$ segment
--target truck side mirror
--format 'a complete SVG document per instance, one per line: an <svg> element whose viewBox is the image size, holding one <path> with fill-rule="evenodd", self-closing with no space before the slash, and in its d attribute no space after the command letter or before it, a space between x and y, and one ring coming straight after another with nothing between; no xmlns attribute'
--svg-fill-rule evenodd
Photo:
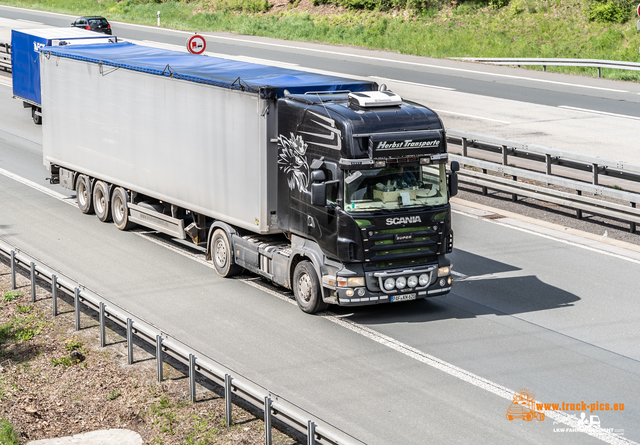
<svg viewBox="0 0 640 445"><path fill-rule="evenodd" d="M460 170L460 166L458 161L451 161L451 163L450 167L452 172L456 172Z"/></svg>
<svg viewBox="0 0 640 445"><path fill-rule="evenodd" d="M326 206L326 183L324 182L326 178L325 173L321 170L315 170L311 172L311 204L315 206Z"/></svg>
<svg viewBox="0 0 640 445"><path fill-rule="evenodd" d="M455 172L453 172L448 175L449 177L449 196L452 197L456 196L458 192L458 174Z"/></svg>
<svg viewBox="0 0 640 445"><path fill-rule="evenodd" d="M326 176L323 170L313 170L311 173L311 182L314 183L318 182L322 182L326 180Z"/></svg>

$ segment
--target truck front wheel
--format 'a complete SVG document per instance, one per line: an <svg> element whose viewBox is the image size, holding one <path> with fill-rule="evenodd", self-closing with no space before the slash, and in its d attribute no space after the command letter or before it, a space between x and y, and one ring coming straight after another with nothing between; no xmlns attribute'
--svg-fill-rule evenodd
<svg viewBox="0 0 640 445"><path fill-rule="evenodd" d="M96 181L93 188L93 204L96 215L100 221L105 222L109 221L111 218L111 212L108 188L106 184L102 181Z"/></svg>
<svg viewBox="0 0 640 445"><path fill-rule="evenodd" d="M327 309L328 305L322 301L322 293L318 277L311 262L305 260L297 264L294 270L292 285L294 294L298 305L302 311L311 314L323 311Z"/></svg>
<svg viewBox="0 0 640 445"><path fill-rule="evenodd" d="M82 213L86 214L90 214L94 212L90 180L86 175L80 175L76 183L76 198L78 207Z"/></svg>
<svg viewBox="0 0 640 445"><path fill-rule="evenodd" d="M128 203L129 201L127 192L121 187L117 187L113 192L111 200L111 209L113 221L117 228L124 231L128 230L135 225L129 219Z"/></svg>
<svg viewBox="0 0 640 445"><path fill-rule="evenodd" d="M221 229L216 229L213 235L211 247L212 260L217 273L222 277L228 277L239 274L242 269L241 267L232 263L231 257L232 253L229 240L225 231Z"/></svg>

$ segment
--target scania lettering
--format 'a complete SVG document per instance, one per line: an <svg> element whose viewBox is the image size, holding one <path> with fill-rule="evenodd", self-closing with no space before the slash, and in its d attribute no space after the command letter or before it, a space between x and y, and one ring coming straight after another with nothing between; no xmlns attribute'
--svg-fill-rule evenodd
<svg viewBox="0 0 640 445"><path fill-rule="evenodd" d="M223 278L248 271L292 290L301 309L309 314L324 310L328 305L355 306L405 301L446 294L451 290L450 262L446 256L454 246L449 199L457 190L456 162L447 173L446 137L441 119L430 109L405 100L376 83L138 46L129 43L41 48L42 99L48 115L43 124L44 163L51 172L51 181L75 191L80 210L127 230L135 224L199 245ZM92 97L99 107L86 108L85 97ZM398 146L393 151L381 149L386 143Z"/></svg>
<svg viewBox="0 0 640 445"><path fill-rule="evenodd" d="M394 225L405 224L409 223L422 222L420 216L414 216L412 217L405 217L391 218L387 218L386 223L388 225Z"/></svg>

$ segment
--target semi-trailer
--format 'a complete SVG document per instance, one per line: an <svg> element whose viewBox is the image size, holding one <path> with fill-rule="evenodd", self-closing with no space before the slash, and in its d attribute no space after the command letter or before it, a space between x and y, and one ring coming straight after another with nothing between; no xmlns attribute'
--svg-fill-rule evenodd
<svg viewBox="0 0 640 445"><path fill-rule="evenodd" d="M49 46L83 45L97 43L117 42L117 36L106 36L78 28L45 28L41 29L14 29L11 33L11 53L13 97L23 101L24 108L31 108L32 117L35 124L40 125L42 120L40 65L39 51L43 48Z"/></svg>
<svg viewBox="0 0 640 445"><path fill-rule="evenodd" d="M454 248L449 197L457 193L457 162L447 171L447 149L444 125L435 112L371 82L121 43L84 46L47 47L41 50L42 104L49 114L43 125L43 159L53 182L75 191L79 209L86 214L94 213L102 221L112 220L118 229L126 230L137 224L202 246L218 274L225 278L246 270L292 290L299 307L308 314L322 311L330 304L353 306L405 301L447 294L452 287L451 264L446 255Z"/></svg>

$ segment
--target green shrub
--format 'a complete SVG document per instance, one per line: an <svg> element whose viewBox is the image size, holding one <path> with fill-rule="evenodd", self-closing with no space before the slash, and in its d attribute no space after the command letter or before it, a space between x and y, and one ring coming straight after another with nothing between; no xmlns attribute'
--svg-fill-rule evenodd
<svg viewBox="0 0 640 445"><path fill-rule="evenodd" d="M611 0L609 0L605 3L597 2L592 2L589 6L587 17L589 21L592 21L604 23L623 23L627 21L629 17L628 9L624 8L624 6Z"/></svg>
<svg viewBox="0 0 640 445"><path fill-rule="evenodd" d="M499 9L504 7L508 5L510 1L511 0L489 0L489 6L490 6L494 9Z"/></svg>
<svg viewBox="0 0 640 445"><path fill-rule="evenodd" d="M19 445L19 437L17 433L11 424L7 420L0 418L0 444L5 445Z"/></svg>
<svg viewBox="0 0 640 445"><path fill-rule="evenodd" d="M21 292L17 291L11 291L3 294L3 298L5 302L9 302L14 300L19 297L21 297L23 294Z"/></svg>
<svg viewBox="0 0 640 445"><path fill-rule="evenodd" d="M253 13L268 12L271 6L268 0L219 0L215 2L216 9L220 10L235 11L249 13Z"/></svg>

